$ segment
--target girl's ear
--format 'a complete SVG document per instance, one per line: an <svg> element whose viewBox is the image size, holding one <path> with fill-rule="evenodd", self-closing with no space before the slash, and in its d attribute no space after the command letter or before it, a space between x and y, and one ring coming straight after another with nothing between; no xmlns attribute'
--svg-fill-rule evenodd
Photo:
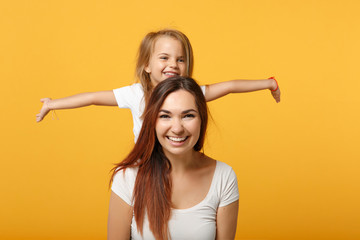
<svg viewBox="0 0 360 240"><path fill-rule="evenodd" d="M150 68L148 67L150 66L146 66L144 69L146 72L150 74L151 72Z"/></svg>

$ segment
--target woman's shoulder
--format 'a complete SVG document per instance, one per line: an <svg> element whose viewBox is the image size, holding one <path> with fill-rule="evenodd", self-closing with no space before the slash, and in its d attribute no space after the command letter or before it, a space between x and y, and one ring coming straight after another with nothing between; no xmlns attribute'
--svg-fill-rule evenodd
<svg viewBox="0 0 360 240"><path fill-rule="evenodd" d="M220 173L228 173L233 172L233 168L229 165L224 162L214 159L204 154L203 153L201 157L204 161L201 162L203 162L203 166L212 168L211 167L212 165L215 169L215 172Z"/></svg>
<svg viewBox="0 0 360 240"><path fill-rule="evenodd" d="M233 181L237 179L236 174L232 167L226 163L218 160L216 160L216 167L214 175L214 179L215 177L216 181L224 182Z"/></svg>
<svg viewBox="0 0 360 240"><path fill-rule="evenodd" d="M133 167L129 168L118 170L114 176L111 188L112 191L126 202L127 204L132 205L132 199L133 191L136 179L137 172L138 168L131 168Z"/></svg>
<svg viewBox="0 0 360 240"><path fill-rule="evenodd" d="M215 167L216 171L227 172L232 172L233 170L233 168L231 166L224 162L214 159L209 156L206 155L202 153L201 152L200 159L202 159L205 161L202 161L205 166L207 165L208 166L215 165Z"/></svg>
<svg viewBox="0 0 360 240"><path fill-rule="evenodd" d="M235 172L231 166L223 162L219 161L217 161L216 172L214 176L214 183L216 191L220 200L219 204L219 208L227 205L239 199L239 195L237 179Z"/></svg>
<svg viewBox="0 0 360 240"><path fill-rule="evenodd" d="M218 160L214 160L216 161L217 168L221 169L223 171L233 171L233 168L231 166L224 162Z"/></svg>
<svg viewBox="0 0 360 240"><path fill-rule="evenodd" d="M130 182L135 181L137 175L138 169L138 167L127 167L129 168L121 169L119 171L119 167L117 170L116 168L116 172L114 176L114 182L119 181L123 181ZM120 179L121 178L123 179Z"/></svg>

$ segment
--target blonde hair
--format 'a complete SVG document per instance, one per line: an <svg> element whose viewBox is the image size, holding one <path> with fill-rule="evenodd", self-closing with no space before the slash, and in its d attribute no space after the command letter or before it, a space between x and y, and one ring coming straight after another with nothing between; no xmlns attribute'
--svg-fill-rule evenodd
<svg viewBox="0 0 360 240"><path fill-rule="evenodd" d="M142 85L144 92L145 99L146 101L149 97L153 88L151 81L150 76L145 70L145 68L148 64L156 42L160 37L166 36L171 37L179 41L181 44L185 53L186 66L186 70L187 76L185 77L191 77L193 69L193 53L191 45L189 40L185 34L177 30L173 29L165 29L155 32L151 32L146 35L142 41L139 49L138 54L136 68L136 76Z"/></svg>

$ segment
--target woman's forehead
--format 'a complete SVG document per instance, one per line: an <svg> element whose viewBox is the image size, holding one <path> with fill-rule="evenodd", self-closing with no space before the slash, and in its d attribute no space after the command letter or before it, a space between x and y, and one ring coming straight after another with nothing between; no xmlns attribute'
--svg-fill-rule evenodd
<svg viewBox="0 0 360 240"><path fill-rule="evenodd" d="M169 94L164 101L161 107L160 106L160 110L166 110L172 112L182 112L191 109L198 111L195 100L194 96L189 92L185 90L179 90Z"/></svg>

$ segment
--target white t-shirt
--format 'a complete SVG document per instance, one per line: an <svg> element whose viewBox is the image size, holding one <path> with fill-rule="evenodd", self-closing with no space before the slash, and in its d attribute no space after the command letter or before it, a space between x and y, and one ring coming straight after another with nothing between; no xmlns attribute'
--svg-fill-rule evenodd
<svg viewBox="0 0 360 240"><path fill-rule="evenodd" d="M135 84L128 86L116 89L113 90L119 108L128 108L131 110L133 118L133 131L135 138L135 142L136 142L141 129L142 123L141 115L143 114L144 109L145 105L144 100L144 92L142 87L140 83L135 83ZM205 86L201 86L204 96L206 87Z"/></svg>
<svg viewBox="0 0 360 240"><path fill-rule="evenodd" d="M172 209L171 213L171 217L168 224L170 235L172 240L189 240L193 239L200 240L204 239L208 240L216 238L216 219L217 209L227 205L239 199L239 195L236 175L232 168L228 165L220 161L216 161L216 166L211 185L206 197L201 202L190 208L186 209ZM137 172L137 168L129 168L124 172L120 171L115 175L111 190L128 204L133 206L132 198ZM134 215L133 215L131 226L131 239L138 240L143 239L148 240L155 239L149 227L149 223L147 218L145 215L143 230L143 237L138 233Z"/></svg>

